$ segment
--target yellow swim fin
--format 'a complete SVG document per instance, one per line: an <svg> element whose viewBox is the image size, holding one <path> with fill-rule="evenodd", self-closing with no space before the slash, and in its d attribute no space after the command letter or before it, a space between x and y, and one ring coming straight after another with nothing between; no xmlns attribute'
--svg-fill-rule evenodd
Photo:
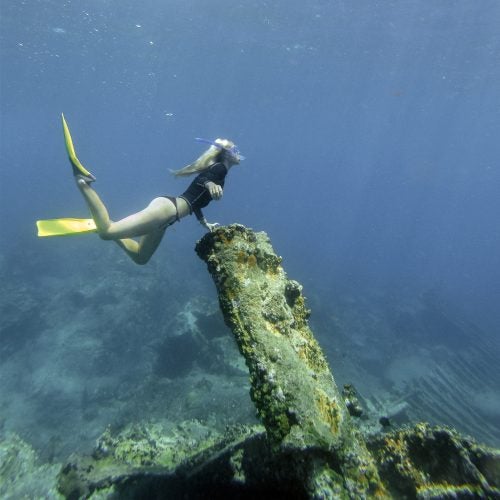
<svg viewBox="0 0 500 500"><path fill-rule="evenodd" d="M96 232L96 226L93 219L59 218L61 219L39 220L36 222L38 230L38 237L63 236L86 233Z"/></svg>
<svg viewBox="0 0 500 500"><path fill-rule="evenodd" d="M95 176L84 167L79 160L76 155L74 147L69 128L63 114L61 114L62 118L63 129L66 147L69 158L73 168L74 175L80 175L84 177L89 183L96 180Z"/></svg>

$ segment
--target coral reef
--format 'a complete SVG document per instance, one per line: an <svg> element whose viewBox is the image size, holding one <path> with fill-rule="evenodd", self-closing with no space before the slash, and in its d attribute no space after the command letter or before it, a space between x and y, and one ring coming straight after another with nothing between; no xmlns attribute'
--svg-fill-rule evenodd
<svg viewBox="0 0 500 500"><path fill-rule="evenodd" d="M450 429L423 424L366 437L360 431L365 413L355 420L348 414L360 415L362 409L354 387L345 387L342 395L336 385L325 358L308 325L309 312L306 307L301 285L287 277L265 234L254 232L240 225L231 225L206 235L197 245L197 254L206 261L216 285L225 322L231 329L250 373L250 394L264 427L237 425L218 432L213 426L194 420L173 424L166 420L162 423L126 425L121 431L108 430L99 438L92 456L72 456L59 473L59 491L65 498L255 498L259 496L277 498L500 498L500 452L481 446ZM215 351L210 345L216 338L198 338L194 342L202 351L193 364L205 364ZM206 373L193 385L193 404L216 383ZM190 331L196 338L202 329L191 309L186 311ZM405 401L394 402L395 411L385 413L392 420ZM215 317L211 314L200 315L201 322L214 323ZM177 342L191 343L181 330ZM149 381L155 393L158 381ZM172 342L165 336L165 349Z"/></svg>
<svg viewBox="0 0 500 500"><path fill-rule="evenodd" d="M57 476L60 470L60 464L40 464L37 455L31 446L14 434L10 433L0 439L0 499L42 498L54 500L64 498L57 490Z"/></svg>
<svg viewBox="0 0 500 500"><path fill-rule="evenodd" d="M31 256L37 263L32 265L41 271L37 277L18 275L24 268L23 261L9 263L10 274L0 271L5 286L0 290L0 338L0 430L17 433L34 448L43 462L65 461L72 452L91 453L94 442L109 424L118 429L130 422L203 418L220 430L227 424L256 422L255 409L249 397L247 369L225 324L214 296L212 282L202 268L201 276L207 283L189 279L180 284L178 275L172 275L172 268L185 269L173 256L167 262L154 262L146 267L131 266L129 260L114 259L112 248L86 249L86 240L68 239L58 247L61 266L66 262L68 246L76 252L83 245L87 260L78 269L46 268L44 258L54 259L54 247L44 256ZM177 341L183 341L185 355L168 348ZM176 281L176 293L172 294L164 284ZM202 265L191 255L185 258L198 264L198 276Z"/></svg>

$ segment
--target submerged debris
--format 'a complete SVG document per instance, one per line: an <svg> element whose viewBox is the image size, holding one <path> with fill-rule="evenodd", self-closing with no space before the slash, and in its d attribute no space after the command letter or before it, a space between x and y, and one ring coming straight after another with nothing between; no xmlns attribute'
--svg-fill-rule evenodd
<svg viewBox="0 0 500 500"><path fill-rule="evenodd" d="M391 422L389 418L387 416L383 416L379 418L379 422L380 424L383 428L387 428L391 426Z"/></svg>
<svg viewBox="0 0 500 500"><path fill-rule="evenodd" d="M350 415L353 417L361 417L363 414L363 409L359 401L357 393L353 385L351 384L345 384L343 388L342 393L345 403Z"/></svg>
<svg viewBox="0 0 500 500"><path fill-rule="evenodd" d="M481 447L472 439L463 437L454 430L442 427L433 427L428 424L421 423L410 428L397 431L370 439L367 444L377 461L380 475L390 494L395 498L500 498L500 451Z"/></svg>

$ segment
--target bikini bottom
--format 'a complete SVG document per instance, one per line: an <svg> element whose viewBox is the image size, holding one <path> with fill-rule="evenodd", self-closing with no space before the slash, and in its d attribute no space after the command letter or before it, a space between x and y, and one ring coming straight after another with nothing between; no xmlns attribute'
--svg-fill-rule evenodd
<svg viewBox="0 0 500 500"><path fill-rule="evenodd" d="M177 201L176 197L168 196L162 196L172 202L176 210L175 219L171 220L168 221L168 222L161 226L161 229L165 229L167 228L176 222L180 221L179 213L178 210Z"/></svg>

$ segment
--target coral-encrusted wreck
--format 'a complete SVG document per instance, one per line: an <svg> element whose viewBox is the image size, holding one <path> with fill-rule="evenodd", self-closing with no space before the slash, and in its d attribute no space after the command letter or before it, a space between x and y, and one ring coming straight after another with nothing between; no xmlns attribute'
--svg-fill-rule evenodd
<svg viewBox="0 0 500 500"><path fill-rule="evenodd" d="M220 306L227 324L233 333L250 372L251 396L265 427L271 445L276 453L286 453L291 468L296 467L296 474L300 473L311 494L315 494L319 488L331 488L338 493L347 491L354 497L369 494L383 494L384 490L372 457L368 452L364 440L354 431L348 412L321 350L308 326L309 312L306 308L301 286L295 281L289 280L281 265L281 259L275 254L265 233L255 233L238 224L205 236L198 244L195 251L205 261L218 289Z"/></svg>
<svg viewBox="0 0 500 500"><path fill-rule="evenodd" d="M151 439L151 431L134 432L104 439L92 458L73 458L62 470L59 484L61 493L68 498L88 497L94 494L116 498L254 498L259 496L269 498L500 498L500 453L480 446L451 430L419 424L415 427L365 439L357 429L351 418L321 350L308 326L308 314L301 286L295 281L288 279L265 233L256 233L240 225L231 225L204 236L196 246L197 253L206 263L216 285L221 309L227 324L231 329L250 372L251 396L265 429L243 428L228 430L225 435L214 436L181 453L182 432L167 439ZM136 443L133 437L138 435L150 437ZM139 446L141 461L135 458Z"/></svg>

